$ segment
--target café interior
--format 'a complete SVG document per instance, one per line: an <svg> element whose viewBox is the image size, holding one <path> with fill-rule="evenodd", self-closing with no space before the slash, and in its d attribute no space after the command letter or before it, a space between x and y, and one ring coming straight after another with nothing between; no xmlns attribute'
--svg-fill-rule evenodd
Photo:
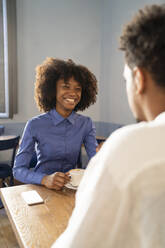
<svg viewBox="0 0 165 248"><path fill-rule="evenodd" d="M115 1L111 0L68 0L0 0L0 25L2 25L0 32L1 65L0 86L0 171L1 169L1 164L7 164L13 166L15 156L27 121L40 113L35 105L34 94L35 68L39 64L47 57L52 57L62 59L72 59L77 63L82 64L89 68L96 76L98 83L98 93L96 103L80 114L88 116L92 119L96 129L96 136L98 143L104 141L117 129L128 124L135 123L134 119L129 108L122 76L124 63L123 56L119 50L118 40L123 24L132 16L135 11L149 2L148 0L133 1L129 0L124 1L122 0ZM1 189L0 202L0 248L36 247L50 247L51 245L65 229L75 204L75 190L65 190L60 193L36 185L24 184L14 179L10 173L3 179L0 172L0 185ZM27 205L21 195L26 191L37 191L47 207L43 207L43 204ZM80 168L86 168L88 163L87 153L82 145L80 157ZM31 161L32 167L36 162L35 154ZM54 205L57 206L55 212ZM151 4L156 1L150 1Z"/></svg>

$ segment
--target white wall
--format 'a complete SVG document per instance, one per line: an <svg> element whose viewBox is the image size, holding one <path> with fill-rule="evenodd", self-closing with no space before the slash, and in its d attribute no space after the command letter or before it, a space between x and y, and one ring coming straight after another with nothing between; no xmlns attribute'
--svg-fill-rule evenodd
<svg viewBox="0 0 165 248"><path fill-rule="evenodd" d="M129 21L134 14L139 8L143 8L145 4L165 3L165 1L156 0L140 0L136 1L132 0L104 0L102 25L101 29L102 31L101 38L102 36L101 45L101 54L100 87L100 119L108 122L110 121L112 122L126 124L134 122L133 117L128 105L127 100L125 89L125 84L122 76L124 63L123 54L118 48L119 46L119 39L123 25Z"/></svg>
<svg viewBox="0 0 165 248"><path fill-rule="evenodd" d="M99 79L100 71L100 21L101 17L100 13L101 7L101 0L17 0L17 34L18 56L18 112L11 121L18 122L23 122L35 115L39 114L33 97L34 93L35 67L43 61L47 57L57 57L63 59L71 58L76 62L87 66ZM99 100L95 105L90 107L84 114L90 115L94 119L99 120L100 118L98 108L99 110ZM9 122L9 120L2 120L1 123L5 122Z"/></svg>
<svg viewBox="0 0 165 248"><path fill-rule="evenodd" d="M123 24L129 21L131 17L138 9L146 4L161 3L165 3L165 0L140 0L136 1L132 0L17 0L17 33L18 55L18 114L16 114L11 122L23 122L35 115L39 114L34 101L34 91L35 69L36 65L41 63L48 56L56 57L64 59L70 58L79 63L86 65L97 76L99 83L99 96L96 104L92 106L86 111L82 113L91 116L94 121L113 122L123 124L134 122L134 120L128 106L122 74L124 62L122 52L118 50L119 44L119 38ZM1 120L1 123L8 122L10 120Z"/></svg>

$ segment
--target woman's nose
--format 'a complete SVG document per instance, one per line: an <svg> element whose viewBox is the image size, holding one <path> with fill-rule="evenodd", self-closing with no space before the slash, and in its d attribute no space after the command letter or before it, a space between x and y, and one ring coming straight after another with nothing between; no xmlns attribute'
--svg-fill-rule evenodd
<svg viewBox="0 0 165 248"><path fill-rule="evenodd" d="M76 90L74 89L70 89L69 92L70 95L75 95L76 94Z"/></svg>

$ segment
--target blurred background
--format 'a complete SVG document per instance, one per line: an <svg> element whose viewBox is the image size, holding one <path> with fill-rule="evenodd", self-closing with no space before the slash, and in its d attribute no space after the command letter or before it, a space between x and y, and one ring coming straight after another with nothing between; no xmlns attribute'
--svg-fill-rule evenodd
<svg viewBox="0 0 165 248"><path fill-rule="evenodd" d="M86 111L81 113L89 116L96 122L109 122L121 124L126 124L133 123L134 120L128 106L125 89L125 84L122 76L124 63L123 54L118 48L121 31L124 23L128 22L134 13L141 7L147 4L158 3L164 3L165 1L139 0L137 1L127 0L36 0L16 0L17 53L17 112L12 119L0 119L1 124L10 123L23 123L39 113L35 105L34 96L35 67L43 61L47 56L65 59L71 58L77 63L87 66L96 76L98 80L99 92L96 104L92 106Z"/></svg>

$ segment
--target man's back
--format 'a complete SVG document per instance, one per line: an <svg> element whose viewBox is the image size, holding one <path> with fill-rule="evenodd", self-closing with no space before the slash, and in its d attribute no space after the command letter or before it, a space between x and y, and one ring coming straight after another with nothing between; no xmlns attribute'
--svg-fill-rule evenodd
<svg viewBox="0 0 165 248"><path fill-rule="evenodd" d="M64 234L65 238L60 238L54 247L91 248L97 247L102 248L138 248L143 247L148 248L165 247L165 216L164 212L165 206L165 154L164 150L165 144L165 112L155 120L149 123L141 123L123 128L117 131L109 138L100 151L91 161L79 188L76 198L76 207L70 220L68 228Z"/></svg>

